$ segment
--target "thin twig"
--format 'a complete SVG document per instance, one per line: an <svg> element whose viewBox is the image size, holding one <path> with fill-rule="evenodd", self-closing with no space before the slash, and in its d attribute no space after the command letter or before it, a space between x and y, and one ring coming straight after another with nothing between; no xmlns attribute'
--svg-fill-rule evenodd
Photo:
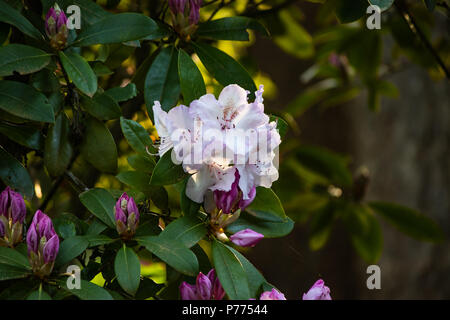
<svg viewBox="0 0 450 320"><path fill-rule="evenodd" d="M416 34L422 42L427 49L432 55L438 64L442 69L449 80L450 78L450 73L448 69L443 61L437 52L433 47L428 39L420 28L417 24L413 16L409 12L406 4L402 2L396 1L394 4L397 10L407 24L412 33Z"/></svg>

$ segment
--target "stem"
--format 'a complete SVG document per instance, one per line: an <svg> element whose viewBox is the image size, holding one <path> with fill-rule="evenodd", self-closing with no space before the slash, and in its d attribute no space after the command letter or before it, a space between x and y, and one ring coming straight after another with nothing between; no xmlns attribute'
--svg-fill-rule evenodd
<svg viewBox="0 0 450 320"><path fill-rule="evenodd" d="M450 78L450 73L448 69L443 61L437 52L433 47L428 39L423 32L419 27L416 22L413 16L409 12L407 7L404 2L395 1L394 4L397 10L407 24L411 32L417 35L427 49L432 55L438 64L442 69L449 80Z"/></svg>

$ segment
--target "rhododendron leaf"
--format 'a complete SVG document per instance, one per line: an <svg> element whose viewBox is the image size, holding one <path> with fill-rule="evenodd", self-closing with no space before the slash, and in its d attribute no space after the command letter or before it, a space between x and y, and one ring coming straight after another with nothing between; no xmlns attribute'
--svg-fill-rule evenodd
<svg viewBox="0 0 450 320"><path fill-rule="evenodd" d="M171 152L168 151L159 159L153 171L150 183L153 185L169 185L174 184L186 178L188 175L183 169L181 165L178 165L172 162L171 156Z"/></svg>
<svg viewBox="0 0 450 320"><path fill-rule="evenodd" d="M160 237L165 237L168 239L173 239L182 242L187 248L191 248L207 234L207 228L205 223L199 219L195 217L190 217L186 216L176 220L168 225L160 235Z"/></svg>
<svg viewBox="0 0 450 320"><path fill-rule="evenodd" d="M115 101L120 102L126 101L131 99L135 97L138 94L136 86L134 83L130 83L124 87L118 87L112 88L104 92L109 96L112 97Z"/></svg>
<svg viewBox="0 0 450 320"><path fill-rule="evenodd" d="M115 201L111 194L107 190L99 188L94 188L80 194L79 196L80 200L87 209L104 223L115 230L115 222L114 211Z"/></svg>
<svg viewBox="0 0 450 320"><path fill-rule="evenodd" d="M59 176L64 173L70 162L73 154L73 150L69 138L70 134L69 121L64 113L61 113L56 119L55 123L50 126L45 140L44 159L44 163L50 175L54 177Z"/></svg>
<svg viewBox="0 0 450 320"><path fill-rule="evenodd" d="M345 0L333 0L333 4L335 7L336 14L341 23L349 23L355 21L359 19L365 15L368 4L368 0L355 0L351 1Z"/></svg>
<svg viewBox="0 0 450 320"><path fill-rule="evenodd" d="M200 208L201 204L198 203L191 200L186 194L186 186L189 178L190 177L186 178L183 184L182 188L180 192L180 205L183 212L185 216L196 216Z"/></svg>
<svg viewBox="0 0 450 320"><path fill-rule="evenodd" d="M261 187L257 187L256 192L256 196L250 206L245 209L248 213L262 221L277 222L282 222L287 221L287 217L278 196L274 193L272 189L268 188Z"/></svg>
<svg viewBox="0 0 450 320"><path fill-rule="evenodd" d="M376 213L380 215L399 230L412 237L423 241L440 242L443 238L443 233L440 227L435 222L425 215L412 209L397 204L382 202L370 202L369 205Z"/></svg>
<svg viewBox="0 0 450 320"><path fill-rule="evenodd" d="M178 69L180 82L181 92L183 96L183 100L185 105L189 105L193 100L197 99L206 94L206 89L202 74L201 73L189 55L183 50L179 48L178 61Z"/></svg>
<svg viewBox="0 0 450 320"><path fill-rule="evenodd" d="M212 244L212 256L215 269L218 279L219 277L220 282L226 293L231 300L247 300L250 298L250 294L248 284L248 279L244 268L241 262L231 248L216 240Z"/></svg>
<svg viewBox="0 0 450 320"><path fill-rule="evenodd" d="M124 245L117 253L114 263L114 268L117 279L121 287L129 294L134 295L139 287L140 279L140 262L138 257L135 252L131 249Z"/></svg>
<svg viewBox="0 0 450 320"><path fill-rule="evenodd" d="M382 10L380 11L384 11L388 9L393 5L394 1L395 0L368 0L370 4L377 6ZM426 3L430 1L429 0L425 0Z"/></svg>
<svg viewBox="0 0 450 320"><path fill-rule="evenodd" d="M244 68L244 67L227 54L224 52L216 48L203 43L192 43L197 54L206 68L218 81L218 82L224 86L231 84L236 84L253 93L257 90L255 83L249 74Z"/></svg>
<svg viewBox="0 0 450 320"><path fill-rule="evenodd" d="M27 300L52 300L51 296L43 290L39 289L32 292L27 298Z"/></svg>
<svg viewBox="0 0 450 320"><path fill-rule="evenodd" d="M94 118L90 117L87 120L85 135L84 140L81 146L81 153L85 159L100 171L105 172L114 173L117 169L117 150L115 142L111 133L104 123Z"/></svg>
<svg viewBox="0 0 450 320"><path fill-rule="evenodd" d="M67 279L64 279L59 282L60 287L64 290L71 294L76 296L82 300L112 300L111 294L103 288L95 284L85 280L80 280L80 289L69 289L67 285Z"/></svg>
<svg viewBox="0 0 450 320"><path fill-rule="evenodd" d="M134 13L121 13L119 14L109 15L84 29L73 43L74 46L86 46L96 44L103 44L118 43L142 39L150 35L158 29L156 23L150 18L142 14Z"/></svg>
<svg viewBox="0 0 450 320"><path fill-rule="evenodd" d="M237 16L235 17L228 17L205 22L200 24L196 34L198 36L216 40L224 40L249 41L249 35L246 29L251 29L265 36L269 36L269 33L265 27L255 19L241 16Z"/></svg>
<svg viewBox="0 0 450 320"><path fill-rule="evenodd" d="M77 54L73 52L69 52L65 53L60 50L59 54L63 67L67 74L69 78L74 84L77 88L85 94L91 97L96 93L97 89L97 78L94 72L90 66L84 58Z"/></svg>
<svg viewBox="0 0 450 320"><path fill-rule="evenodd" d="M199 267L197 258L193 252L187 248L182 242L171 239L166 239L165 237L153 236L148 236L146 237L140 237L136 239L140 245L144 246L151 252L163 261L165 262L173 268L183 274L190 276L197 276Z"/></svg>
<svg viewBox="0 0 450 320"><path fill-rule="evenodd" d="M122 113L119 105L115 99L104 93L98 92L91 98L84 96L81 97L81 103L85 110L93 116L100 120L107 120L116 119L120 117Z"/></svg>
<svg viewBox="0 0 450 320"><path fill-rule="evenodd" d="M4 247L0 247L0 264L15 266L15 267L25 269L30 269L30 265L28 260L26 256L23 255L16 250L10 248Z"/></svg>
<svg viewBox="0 0 450 320"><path fill-rule="evenodd" d="M24 278L30 275L31 275L30 271L19 267L0 263L0 281L13 279L17 279Z"/></svg>
<svg viewBox="0 0 450 320"><path fill-rule="evenodd" d="M1 1L0 10L0 21L11 25L17 28L25 34L35 39L43 39L43 35L18 11L3 1Z"/></svg>
<svg viewBox="0 0 450 320"><path fill-rule="evenodd" d="M56 266L61 266L69 262L81 254L86 250L89 245L89 241L82 236L74 236L63 241L60 245L57 257L55 263Z"/></svg>
<svg viewBox="0 0 450 320"><path fill-rule="evenodd" d="M227 230L233 233L243 230L248 228L259 233L263 234L265 238L273 238L285 236L291 232L294 226L294 222L289 218L285 221L281 222L277 222L267 221L261 220L253 216L246 212L242 212L238 220L227 227Z"/></svg>
<svg viewBox="0 0 450 320"><path fill-rule="evenodd" d="M31 199L34 193L33 183L28 172L19 161L15 159L12 155L7 152L0 145L0 178L4 184L9 186L24 194L27 198Z"/></svg>
<svg viewBox="0 0 450 320"><path fill-rule="evenodd" d="M153 157L150 157L147 151L152 152L156 152L153 146L153 143L151 139L149 134L145 128L137 122L133 120L127 119L121 117L120 122L123 133L126 139L133 150L146 157L150 161L154 163Z"/></svg>
<svg viewBox="0 0 450 320"><path fill-rule="evenodd" d="M51 60L51 55L39 49L30 46L19 44L10 44L0 48L0 76L5 76L12 75L16 72L22 75L37 72L49 64Z"/></svg>

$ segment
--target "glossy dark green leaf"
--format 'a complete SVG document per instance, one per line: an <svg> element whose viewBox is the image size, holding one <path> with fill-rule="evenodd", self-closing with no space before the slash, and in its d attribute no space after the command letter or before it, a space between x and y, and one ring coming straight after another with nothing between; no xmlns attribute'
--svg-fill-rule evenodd
<svg viewBox="0 0 450 320"><path fill-rule="evenodd" d="M153 158L149 157L147 150L152 151L153 149L153 143L147 130L134 120L124 119L126 118L121 117L120 122L123 134L131 147L133 148L133 150L147 157L150 161L154 162Z"/></svg>
<svg viewBox="0 0 450 320"><path fill-rule="evenodd" d="M196 244L199 241L204 238L208 231L205 223L199 219L195 217L191 217L185 216L176 220L168 225L160 235L160 237L167 238L168 240L173 239L182 242L186 247L190 248Z"/></svg>
<svg viewBox="0 0 450 320"><path fill-rule="evenodd" d="M0 83L0 109L20 118L36 121L53 123L55 121L53 109L49 103L45 95L42 94L32 87L20 82L1 80Z"/></svg>
<svg viewBox="0 0 450 320"><path fill-rule="evenodd" d="M20 12L3 1L0 1L0 21L11 25L17 28L25 34L35 39L43 39L43 36Z"/></svg>
<svg viewBox="0 0 450 320"><path fill-rule="evenodd" d="M144 85L144 97L149 115L153 115L152 107L153 107L155 101L159 101L163 110L167 111L174 107L178 100L180 92L180 86L178 72L178 53L176 48L172 46L168 46L159 52L148 71Z"/></svg>
<svg viewBox="0 0 450 320"><path fill-rule="evenodd" d="M114 268L117 279L121 287L129 294L134 295L139 287L140 279L140 262L138 257L135 252L131 249L124 245L117 253L114 263Z"/></svg>
<svg viewBox="0 0 450 320"><path fill-rule="evenodd" d="M81 102L82 106L85 108L88 113L100 120L107 120L116 119L120 117L122 113L120 107L116 101L116 100L111 97L105 93L100 93L98 92L91 98L82 95Z"/></svg>
<svg viewBox="0 0 450 320"><path fill-rule="evenodd" d="M287 217L278 196L274 193L272 189L268 188L261 187L257 187L256 194L254 201L245 210L251 215L259 219L264 221L275 222L283 222L287 221Z"/></svg>
<svg viewBox="0 0 450 320"><path fill-rule="evenodd" d="M66 279L60 281L60 287L67 292L76 296L82 300L113 300L109 292L101 287L97 285L85 280L81 280L80 289L69 289L66 283Z"/></svg>
<svg viewBox="0 0 450 320"><path fill-rule="evenodd" d="M118 43L142 39L154 33L158 29L156 23L151 19L142 14L134 13L119 13L121 14L109 15L94 23L82 31L78 36L73 45L78 46L86 46L96 44L105 44Z"/></svg>
<svg viewBox="0 0 450 320"><path fill-rule="evenodd" d="M135 154L128 157L127 160L131 167L133 167L135 170L140 171L147 173L151 173L153 170L155 166L155 162L149 159L149 157L146 157L139 154Z"/></svg>
<svg viewBox="0 0 450 320"><path fill-rule="evenodd" d="M96 168L101 171L104 172L114 173L117 169L117 150L115 142L109 130L104 123L94 118L88 118L86 124L86 129L84 139L80 149L84 158Z"/></svg>
<svg viewBox="0 0 450 320"><path fill-rule="evenodd" d="M118 239L112 239L109 237L105 235L104 235L88 234L90 235L85 235L84 237L89 243L89 248L98 246L110 244Z"/></svg>
<svg viewBox="0 0 450 320"><path fill-rule="evenodd" d="M52 220L55 230L60 237L64 239L67 239L75 236L76 234L76 227L74 223L74 222L64 219L58 219L59 217Z"/></svg>
<svg viewBox="0 0 450 320"><path fill-rule="evenodd" d="M224 40L247 41L249 40L249 36L247 29L258 31L261 35L269 36L267 29L260 23L256 20L251 18L240 16L228 17L214 20L203 23L200 24L196 34L198 36L216 40Z"/></svg>
<svg viewBox="0 0 450 320"><path fill-rule="evenodd" d="M28 260L26 256L20 253L16 250L11 248L4 247L0 247L0 264L13 266L18 268L21 269L28 270L30 269L30 265Z"/></svg>
<svg viewBox="0 0 450 320"><path fill-rule="evenodd" d="M104 223L115 230L115 222L114 211L115 201L111 194L107 190L98 188L94 188L84 192L79 195L80 200L87 209Z"/></svg>
<svg viewBox="0 0 450 320"><path fill-rule="evenodd" d="M73 52L69 52L65 53L60 50L59 54L63 67L67 74L69 78L74 84L77 88L85 94L91 97L96 93L97 89L97 78L94 72L90 66L84 58L77 54Z"/></svg>
<svg viewBox="0 0 450 320"><path fill-rule="evenodd" d="M242 212L238 220L227 227L227 230L233 233L249 228L257 232L263 234L267 238L271 238L282 237L290 233L294 226L294 222L289 218L283 222L274 222L261 220L251 215L246 212Z"/></svg>
<svg viewBox="0 0 450 320"><path fill-rule="evenodd" d="M63 241L60 245L58 253L55 264L59 266L63 265L69 262L73 259L80 255L88 248L89 242L82 236L74 236Z"/></svg>
<svg viewBox="0 0 450 320"><path fill-rule="evenodd" d="M330 204L315 212L314 213L310 222L309 242L309 246L311 250L319 250L325 245L328 240L332 230L333 225L336 215L336 208L331 202Z"/></svg>
<svg viewBox="0 0 450 320"><path fill-rule="evenodd" d="M234 252L227 246L216 240L212 244L212 256L216 274L226 293L231 300L250 300L250 294L248 284L248 279L244 267Z"/></svg>
<svg viewBox="0 0 450 320"><path fill-rule="evenodd" d="M131 99L135 97L138 94L136 86L134 83L130 83L124 87L120 87L112 88L108 90L105 92L108 96L112 97L115 101L120 102L126 101Z"/></svg>
<svg viewBox="0 0 450 320"><path fill-rule="evenodd" d="M171 153L172 152L168 151L160 158L155 167L153 171L150 183L153 185L169 185L174 184L186 178L188 174L184 171L181 165L173 163L171 157Z"/></svg>
<svg viewBox="0 0 450 320"><path fill-rule="evenodd" d="M0 263L0 281L13 279L17 279L24 278L31 275L30 271L19 267Z"/></svg>
<svg viewBox="0 0 450 320"><path fill-rule="evenodd" d="M402 232L418 240L436 242L443 240L444 237L441 229L437 224L437 223L425 215L412 209L397 204L381 202L370 202L369 205L376 213L380 215Z"/></svg>
<svg viewBox="0 0 450 320"><path fill-rule="evenodd" d="M56 119L55 123L50 126L45 140L44 159L44 163L50 175L54 177L62 175L70 163L73 153L73 149L70 142L70 132L69 121L64 113L61 113Z"/></svg>
<svg viewBox="0 0 450 320"><path fill-rule="evenodd" d="M226 53L216 48L203 43L192 43L198 56L206 68L218 81L218 82L224 86L231 84L237 84L250 92L254 92L257 90L253 80L247 71L236 61Z"/></svg>
<svg viewBox="0 0 450 320"><path fill-rule="evenodd" d="M6 136L13 141L18 143L31 149L38 150L42 148L44 140L39 129L36 127L22 125L18 125L11 123L0 123L0 133Z"/></svg>
<svg viewBox="0 0 450 320"><path fill-rule="evenodd" d="M199 267L197 258L192 251L185 247L185 245L179 241L164 238L157 236L150 236L146 237L142 237L137 239L139 243L147 248L152 253L172 267L181 273L190 276L197 276Z"/></svg>
<svg viewBox="0 0 450 320"><path fill-rule="evenodd" d="M5 76L12 75L16 72L22 75L37 72L49 64L51 60L51 55L39 49L30 46L19 44L10 44L0 48L0 76Z"/></svg>
<svg viewBox="0 0 450 320"><path fill-rule="evenodd" d="M184 104L188 105L194 100L199 98L206 93L206 89L204 81L201 73L189 55L181 48L178 55L178 68L180 83L181 92L183 96Z"/></svg>
<svg viewBox="0 0 450 320"><path fill-rule="evenodd" d="M0 178L4 184L18 191L24 195L29 199L31 199L34 193L34 189L32 181L26 169L22 165L22 164L0 146Z"/></svg>

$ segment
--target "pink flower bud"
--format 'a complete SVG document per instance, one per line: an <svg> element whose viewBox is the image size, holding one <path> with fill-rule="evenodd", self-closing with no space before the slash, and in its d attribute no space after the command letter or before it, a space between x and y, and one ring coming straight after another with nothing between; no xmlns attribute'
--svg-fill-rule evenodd
<svg viewBox="0 0 450 320"><path fill-rule="evenodd" d="M318 279L306 294L303 294L303 300L332 300L330 294L330 289L326 286L325 285L323 279Z"/></svg>
<svg viewBox="0 0 450 320"><path fill-rule="evenodd" d="M238 232L230 236L230 240L235 244L239 246L246 247L254 247L260 240L264 238L264 235L261 234L254 231L250 229L245 229L243 230Z"/></svg>
<svg viewBox="0 0 450 320"><path fill-rule="evenodd" d="M23 198L20 193L13 191L8 185L0 195L0 215L5 216L8 220L11 219L13 223L20 222L18 223L23 223L26 215L26 206Z"/></svg>
<svg viewBox="0 0 450 320"><path fill-rule="evenodd" d="M260 297L260 300L286 300L285 295L280 292L274 288L273 287L271 291L269 291L263 292Z"/></svg>
<svg viewBox="0 0 450 320"><path fill-rule="evenodd" d="M59 239L57 234L56 234L48 240L43 249L43 255L45 264L46 263L50 263L54 261L55 261L57 254L59 250Z"/></svg>
<svg viewBox="0 0 450 320"><path fill-rule="evenodd" d="M243 194L239 186L240 175L238 170L235 170L235 179L229 191L215 190L214 193L214 200L218 209L227 214L235 212L239 209L244 210L247 206L251 204L254 199L256 195L256 187L254 186L250 191L248 195L248 199L244 200Z"/></svg>
<svg viewBox="0 0 450 320"><path fill-rule="evenodd" d="M60 50L64 48L66 44L68 36L68 32L67 23L68 19L63 10L62 11L56 3L54 7L50 8L46 15L45 26L45 30L47 35L50 41L51 46L55 49Z"/></svg>
<svg viewBox="0 0 450 320"><path fill-rule="evenodd" d="M210 300L211 296L212 286L212 284L210 280L207 276L200 272L197 277L196 281L197 293L200 300Z"/></svg>
<svg viewBox="0 0 450 320"><path fill-rule="evenodd" d="M191 285L186 282L183 282L180 286L179 290L180 288L181 299L184 300L197 300L196 286Z"/></svg>
<svg viewBox="0 0 450 320"><path fill-rule="evenodd" d="M115 208L115 212L116 228L120 236L127 238L130 238L134 235L139 222L139 212L136 204L133 198L128 196L126 193L123 193L116 203Z"/></svg>

